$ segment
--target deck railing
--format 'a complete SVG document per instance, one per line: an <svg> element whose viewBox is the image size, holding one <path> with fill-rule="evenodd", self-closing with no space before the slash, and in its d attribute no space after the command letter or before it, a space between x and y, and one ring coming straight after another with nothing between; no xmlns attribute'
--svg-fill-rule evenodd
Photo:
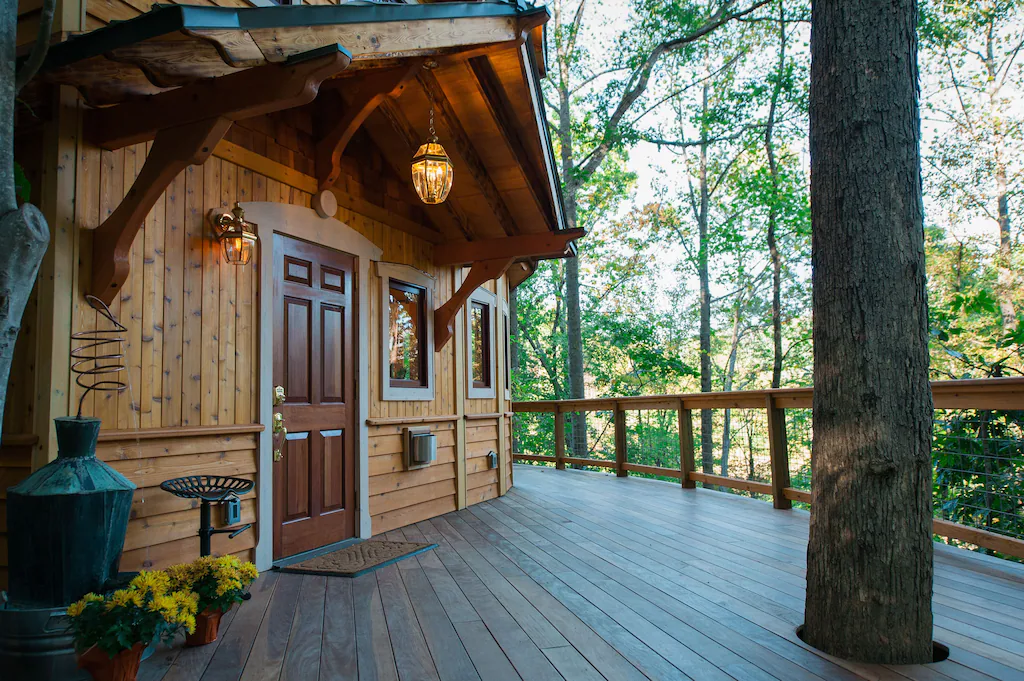
<svg viewBox="0 0 1024 681"><path fill-rule="evenodd" d="M699 483L771 497L776 509L791 509L793 501L810 504L810 435L813 388L794 388L751 391L524 402L514 402L513 445L519 445L525 436L524 427L544 436L542 447L553 446L553 454L518 451L513 456L515 461L549 463L561 470L567 465L608 469L620 477L636 474L677 479L688 489ZM960 451L952 463L937 465L936 492L947 495L936 504L939 515L949 517L948 505L957 503L956 490L941 486L940 478L951 471L975 482L987 507L978 513L987 519L974 526L935 517L934 532L940 536L1024 560L1024 540L1015 533L998 531L1012 519L1024 526L1024 498L1018 492L1024 485L1024 464L1020 418L1013 418L1014 432L991 435L987 425L991 415L1024 410L1024 377L932 382L937 432L948 433L951 414L969 413L971 427L976 429L972 444L982 443L982 451ZM702 463L699 431L695 437L694 411L711 410L720 416L715 435L720 437L724 419L731 419L733 429L744 427L749 446L739 448L746 458L747 478L732 474L733 466L729 464L726 476L707 472ZM567 456L566 415L576 413L597 422L597 427L589 428L588 457ZM660 419L660 437L652 444L644 440L645 419ZM631 462L631 448L646 450L640 460L668 460L671 465ZM758 460L756 439L764 439L766 454ZM666 443L664 435L667 431L677 442L679 459L675 464L676 442ZM1005 483L1009 475L1012 487L989 483L997 476ZM955 437L943 436L944 447L957 442ZM992 461L1004 464L998 473L992 473ZM991 499L999 499L1001 510L994 510ZM535 420L531 425L522 421L531 415ZM630 429L630 418L635 412L635 426ZM669 428L664 427L669 417L673 422ZM545 439L549 428L554 437ZM795 441L789 432L799 432Z"/></svg>

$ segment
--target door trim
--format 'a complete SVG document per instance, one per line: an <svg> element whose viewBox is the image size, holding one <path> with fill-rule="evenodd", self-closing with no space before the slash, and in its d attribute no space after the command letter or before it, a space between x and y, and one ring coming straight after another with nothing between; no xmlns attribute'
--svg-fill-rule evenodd
<svg viewBox="0 0 1024 681"><path fill-rule="evenodd" d="M259 307L259 350L260 372L258 389L260 421L265 429L259 445L258 512L258 539L255 553L257 569L266 570L273 565L273 477L262 473L272 470L273 356L273 233L277 232L355 256L357 275L357 359L356 466L357 536L362 539L371 537L371 522L369 512L368 455L369 374L369 284L370 262L381 260L382 250L352 228L335 218L321 218L314 210L301 206L270 202L242 202L246 219L254 223L259 243L260 302Z"/></svg>

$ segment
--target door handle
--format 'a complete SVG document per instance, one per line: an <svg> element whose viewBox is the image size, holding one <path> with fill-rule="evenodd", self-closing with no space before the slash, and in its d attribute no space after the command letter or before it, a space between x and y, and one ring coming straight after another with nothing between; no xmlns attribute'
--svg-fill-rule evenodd
<svg viewBox="0 0 1024 681"><path fill-rule="evenodd" d="M288 433L284 423L284 415L280 412L274 412L272 422L272 434L278 445L273 452L273 461L278 463L282 458L282 451L280 443ZM274 389L273 405L276 407L284 403L286 399L285 391L283 386L277 385Z"/></svg>

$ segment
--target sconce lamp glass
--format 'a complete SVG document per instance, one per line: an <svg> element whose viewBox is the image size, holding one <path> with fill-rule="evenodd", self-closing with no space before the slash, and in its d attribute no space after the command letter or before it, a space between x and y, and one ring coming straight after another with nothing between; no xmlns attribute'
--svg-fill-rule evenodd
<svg viewBox="0 0 1024 681"><path fill-rule="evenodd" d="M257 240L253 224L247 222L244 218L244 211L237 202L230 213L213 214L212 219L216 233L216 239L220 243L225 261L230 264L241 265L247 265L251 260Z"/></svg>

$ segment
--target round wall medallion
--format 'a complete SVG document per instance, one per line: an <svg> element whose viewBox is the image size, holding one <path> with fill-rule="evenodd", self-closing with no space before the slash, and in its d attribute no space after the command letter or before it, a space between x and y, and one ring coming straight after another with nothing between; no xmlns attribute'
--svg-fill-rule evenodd
<svg viewBox="0 0 1024 681"><path fill-rule="evenodd" d="M323 190L313 196L311 203L313 208L321 218L331 218L336 215L338 208L337 199L331 190Z"/></svg>

